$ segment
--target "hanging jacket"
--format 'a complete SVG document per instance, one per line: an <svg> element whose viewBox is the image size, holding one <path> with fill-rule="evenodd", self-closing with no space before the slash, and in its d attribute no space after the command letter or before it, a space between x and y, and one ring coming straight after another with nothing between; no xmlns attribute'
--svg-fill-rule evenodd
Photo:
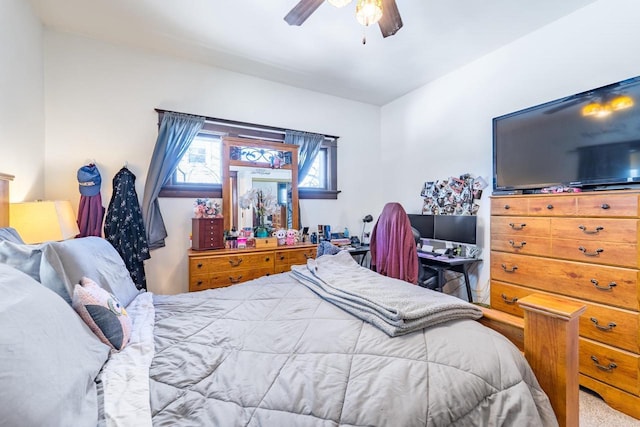
<svg viewBox="0 0 640 427"><path fill-rule="evenodd" d="M102 237L103 221L105 213L100 192L101 182L101 175L95 163L90 163L83 166L78 170L77 174L79 185L79 189L81 196L79 204L77 222L79 230L77 237L82 237L93 236Z"/></svg>
<svg viewBox="0 0 640 427"><path fill-rule="evenodd" d="M113 193L107 211L104 229L105 239L112 244L121 256L132 278L138 289L146 289L146 279L143 261L150 258L149 250L142 216L135 187L135 175L124 166L113 178Z"/></svg>
<svg viewBox="0 0 640 427"><path fill-rule="evenodd" d="M411 228L410 221L403 207L398 203L387 203L382 212L372 231L370 242L371 268L383 275L403 280L413 284L417 283L419 267L415 240Z"/></svg>

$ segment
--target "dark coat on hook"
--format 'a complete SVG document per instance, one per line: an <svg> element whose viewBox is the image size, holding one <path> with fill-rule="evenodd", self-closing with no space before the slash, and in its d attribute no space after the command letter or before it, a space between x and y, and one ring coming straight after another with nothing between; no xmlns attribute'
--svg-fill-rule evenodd
<svg viewBox="0 0 640 427"><path fill-rule="evenodd" d="M127 167L123 167L113 178L113 194L107 210L104 229L105 237L115 248L121 256L132 278L138 289L146 289L146 277L144 269L144 261L150 257L144 224L135 187L135 175Z"/></svg>

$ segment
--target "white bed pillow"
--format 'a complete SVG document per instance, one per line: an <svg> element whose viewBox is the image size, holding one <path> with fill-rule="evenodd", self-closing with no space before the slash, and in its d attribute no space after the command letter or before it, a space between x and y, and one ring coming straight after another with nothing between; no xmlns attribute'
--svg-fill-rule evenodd
<svg viewBox="0 0 640 427"><path fill-rule="evenodd" d="M98 409L95 379L108 357L110 348L97 338L68 304L57 295L25 274L7 265L0 264L0 349L0 425L29 427L34 426L96 426L98 419Z"/></svg>

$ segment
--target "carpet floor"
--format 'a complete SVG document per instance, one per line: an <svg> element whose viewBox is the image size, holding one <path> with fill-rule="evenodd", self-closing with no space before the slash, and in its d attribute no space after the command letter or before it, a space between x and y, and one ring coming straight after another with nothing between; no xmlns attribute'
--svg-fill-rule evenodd
<svg viewBox="0 0 640 427"><path fill-rule="evenodd" d="M579 395L579 423L580 427L640 427L640 421L616 410L610 407L596 394L586 389L581 388Z"/></svg>

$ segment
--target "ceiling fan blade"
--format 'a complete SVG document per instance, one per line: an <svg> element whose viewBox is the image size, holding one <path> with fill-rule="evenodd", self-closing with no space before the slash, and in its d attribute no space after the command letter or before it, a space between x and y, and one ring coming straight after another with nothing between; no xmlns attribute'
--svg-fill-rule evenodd
<svg viewBox="0 0 640 427"><path fill-rule="evenodd" d="M284 20L290 25L294 25L299 26L306 21L309 16L325 1L323 0L302 0L285 16Z"/></svg>
<svg viewBox="0 0 640 427"><path fill-rule="evenodd" d="M378 24L380 28L382 34L384 38L391 36L395 34L402 28L403 24L402 20L399 13L395 0L383 0L383 15Z"/></svg>

